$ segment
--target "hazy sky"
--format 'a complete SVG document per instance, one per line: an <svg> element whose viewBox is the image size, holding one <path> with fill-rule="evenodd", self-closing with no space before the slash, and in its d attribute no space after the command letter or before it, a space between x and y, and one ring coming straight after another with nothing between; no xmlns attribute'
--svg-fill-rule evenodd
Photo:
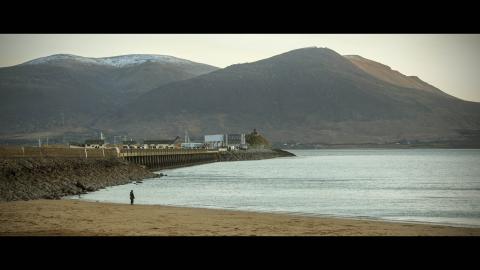
<svg viewBox="0 0 480 270"><path fill-rule="evenodd" d="M19 34L17 35L0 35L0 67L11 66L40 57L61 53L73 54L89 57L103 57L127 54L164 54L221 67L239 63L252 62L294 49L313 46L330 48L343 55L350 54L357 54L369 59L383 63L406 75L414 75L450 94L463 99L480 102L480 35L426 34L407 35L391 34L291 34L178 34L120 35L94 34L83 35L71 34Z"/></svg>

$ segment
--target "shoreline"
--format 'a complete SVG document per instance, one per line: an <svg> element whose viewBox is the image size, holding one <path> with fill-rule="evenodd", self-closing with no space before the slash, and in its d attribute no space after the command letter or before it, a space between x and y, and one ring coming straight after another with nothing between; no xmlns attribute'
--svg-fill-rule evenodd
<svg viewBox="0 0 480 270"><path fill-rule="evenodd" d="M456 228L461 228L480 229L480 225L461 224L449 223L440 223L424 221L406 220L396 220L363 216L347 216L328 214L317 214L298 212L276 211L278 212L259 211L228 208L203 207L185 206L177 205L155 204L136 204L134 205L148 206L169 207L196 210L194 209L214 210L227 211L243 213L269 214L276 215L283 215L295 217L299 217L327 219L336 219L356 221L370 221L374 222L397 223L403 224L424 225L438 226ZM67 200L104 204L125 205L129 205L128 203L104 202L95 200L85 199L67 198L65 197L60 200ZM77 196L76 194L71 196Z"/></svg>
<svg viewBox="0 0 480 270"><path fill-rule="evenodd" d="M107 187L130 183L155 177L160 177L155 172L216 162L224 162L236 160L255 160L275 158L295 155L285 151L273 149L273 150L243 152L235 154L222 154L217 161L204 161L182 164L160 168L149 168L144 165L135 163L119 158L107 158L95 159L52 157L45 158L33 157L0 157L0 201L10 201L44 199L58 199L65 196L83 194Z"/></svg>
<svg viewBox="0 0 480 270"><path fill-rule="evenodd" d="M62 199L60 200L40 200L5 202L0 202L0 235L5 236L11 235L24 236L44 235L49 236L67 235L74 236L252 236L480 236L480 228L457 227L428 224L416 224L400 222L331 217L305 216L290 214L255 212L235 210L183 207L179 206L142 205L133 205L118 203L91 202L73 199Z"/></svg>

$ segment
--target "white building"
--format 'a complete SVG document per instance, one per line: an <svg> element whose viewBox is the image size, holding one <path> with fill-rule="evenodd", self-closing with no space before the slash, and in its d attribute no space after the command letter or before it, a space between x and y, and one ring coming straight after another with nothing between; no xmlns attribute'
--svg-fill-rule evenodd
<svg viewBox="0 0 480 270"><path fill-rule="evenodd" d="M216 134L214 135L205 135L204 137L204 141L208 149L216 149L224 146L224 135L222 134Z"/></svg>
<svg viewBox="0 0 480 270"><path fill-rule="evenodd" d="M203 143L198 143L190 142L188 143L181 143L181 148L184 149L200 149L204 148L205 144Z"/></svg>
<svg viewBox="0 0 480 270"><path fill-rule="evenodd" d="M246 149L246 143L245 134L241 133L243 134L228 134L224 137L226 138L225 145L231 150L240 149Z"/></svg>
<svg viewBox="0 0 480 270"><path fill-rule="evenodd" d="M90 140L86 140L85 143L85 148L105 148L106 145L104 140L103 139L99 140L97 139L94 139Z"/></svg>

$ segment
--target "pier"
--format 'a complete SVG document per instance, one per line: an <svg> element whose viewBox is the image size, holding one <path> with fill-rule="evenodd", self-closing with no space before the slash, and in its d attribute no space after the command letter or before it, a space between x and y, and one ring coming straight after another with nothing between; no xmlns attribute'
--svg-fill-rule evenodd
<svg viewBox="0 0 480 270"><path fill-rule="evenodd" d="M128 161L128 162L145 166L149 169L159 169L179 167L187 165L192 165L220 161L219 152L214 150L198 149L131 149L109 148L101 148L97 149L93 148L62 148L58 147L54 148L44 147L25 147L16 146L12 147L0 147L0 158L56 158L65 159L74 158L92 160L118 158Z"/></svg>
<svg viewBox="0 0 480 270"><path fill-rule="evenodd" d="M215 162L219 160L219 153L218 151L199 149L121 149L118 156L129 162L145 166L150 169L159 169L180 167L182 166Z"/></svg>
<svg viewBox="0 0 480 270"><path fill-rule="evenodd" d="M120 159L136 164L144 166L149 169L160 169L180 167L188 165L195 165L220 161L230 161L251 160L266 159L270 158L294 156L292 153L276 149L253 149L237 151L229 151L219 152L218 150L200 149L133 149L107 148L79 148L57 147L46 147L0 146L0 158L21 158L74 159L97 160Z"/></svg>

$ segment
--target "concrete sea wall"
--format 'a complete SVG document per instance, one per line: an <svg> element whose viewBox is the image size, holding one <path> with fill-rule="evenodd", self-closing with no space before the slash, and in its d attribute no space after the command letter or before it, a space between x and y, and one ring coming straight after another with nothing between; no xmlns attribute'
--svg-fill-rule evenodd
<svg viewBox="0 0 480 270"><path fill-rule="evenodd" d="M224 152L219 155L219 161L230 161L253 160L258 160L274 158L283 157L296 156L289 152L283 150L277 149L252 149L250 150L244 151Z"/></svg>

